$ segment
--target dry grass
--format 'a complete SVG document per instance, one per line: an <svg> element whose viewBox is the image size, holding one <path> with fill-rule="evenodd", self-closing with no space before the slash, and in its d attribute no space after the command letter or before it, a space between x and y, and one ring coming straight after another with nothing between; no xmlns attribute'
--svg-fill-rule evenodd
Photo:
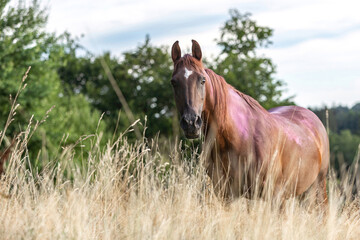
<svg viewBox="0 0 360 240"><path fill-rule="evenodd" d="M329 189L329 213L325 217L321 212L310 209L296 199L288 199L281 211L269 201L239 199L227 205L218 200L212 192L209 180L201 167L195 163L195 159L185 159L175 147L169 157L159 154L157 143L138 142L131 146L123 135L113 144L109 145L104 149L100 149L98 142L99 137L95 137L92 149L89 154L88 163L80 167L73 162L73 147L64 148L57 161L48 163L42 172L26 167L29 160L26 153L26 133L15 147L5 174L0 182L0 239L302 239L360 239L360 198L351 197L349 180L338 181L330 180Z"/></svg>
<svg viewBox="0 0 360 240"><path fill-rule="evenodd" d="M5 174L0 178L0 239L302 239L360 239L360 198L353 192L353 186L360 183L359 178L355 181L354 174L341 171L342 181L330 176L329 187L329 207L327 215L294 198L287 200L281 208L278 202L267 200L249 200L241 197L229 204L222 203L214 194L209 180L194 153L189 159L182 154L176 144L170 154L164 154L159 151L160 144L155 140L148 142L144 139L130 145L126 138L127 131L120 135L118 139L101 150L100 143L101 135L84 136L79 140L78 145L83 144L86 137L91 147L84 164L76 164L74 150L75 146L63 147L61 152L50 162L42 163L42 170L32 169L27 151L27 144L38 126L46 120L46 116L39 122L33 123L31 118L28 128L18 136ZM0 145L4 138L7 128L12 121L17 107L16 98L24 87L25 74L11 108L9 118L4 129L0 133ZM356 163L351 172L360 174Z"/></svg>

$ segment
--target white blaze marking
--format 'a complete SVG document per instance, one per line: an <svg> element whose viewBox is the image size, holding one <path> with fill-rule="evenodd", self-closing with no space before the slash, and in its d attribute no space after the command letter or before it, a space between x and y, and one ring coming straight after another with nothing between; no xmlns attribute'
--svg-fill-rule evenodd
<svg viewBox="0 0 360 240"><path fill-rule="evenodd" d="M189 77L193 72L193 71L188 70L185 66L185 72L184 76L187 80Z"/></svg>

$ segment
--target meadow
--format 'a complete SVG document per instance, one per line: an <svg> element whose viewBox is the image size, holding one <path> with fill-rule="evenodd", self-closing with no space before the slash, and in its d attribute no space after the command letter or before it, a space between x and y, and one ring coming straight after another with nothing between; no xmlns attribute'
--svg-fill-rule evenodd
<svg viewBox="0 0 360 240"><path fill-rule="evenodd" d="M4 159L4 150L10 145L11 153L6 161L4 174L0 175L0 239L231 239L360 239L360 171L358 167L360 134L360 104L350 110L340 106L329 118L330 141L333 150L327 186L329 198L327 210L307 203L309 199L290 198L284 202L274 201L267 192L250 200L244 196L227 203L215 196L211 182L202 165L203 157L196 143L174 140L179 134L179 124L170 81L173 66L168 46L153 45L148 34L141 44L120 54L108 52L98 55L81 45L79 38L67 32L59 34L47 31L48 12L39 1L20 1L18 5L6 0L0 3L0 26L5 30L0 32L0 164ZM281 105L294 105L294 96L284 97L285 83L276 76L276 66L270 58L258 55L257 50L272 44L273 28L259 25L250 15L231 8L229 19L223 23L215 42L223 50L219 56L207 59L208 65L236 88L258 100L267 109ZM147 118L152 125L146 130L146 124L135 120ZM328 108L318 109L318 116L323 116ZM30 64L33 70L25 82ZM19 87L18 80L28 68Z"/></svg>
<svg viewBox="0 0 360 240"><path fill-rule="evenodd" d="M307 205L297 198L289 198L281 208L268 199L258 199L250 200L241 197L230 203L224 203L214 195L210 181L201 165L202 159L194 148L194 154L186 154L181 150L180 143L168 143L169 149L167 154L160 150L161 146L157 139L148 140L144 138L134 143L128 141L127 136L133 130L132 126L104 147L100 147L101 133L96 133L86 137L91 147L88 153L84 155L83 164L76 164L74 160L76 147L81 147L81 141L77 144L60 147L56 159L43 164L42 170L30 168L27 143L33 129L29 128L21 134L16 142L5 172L0 181L0 239L358 239L360 235L360 198L352 191L355 180L353 172L357 172L357 165L343 172L339 180L332 171L329 175L329 208L327 213Z"/></svg>
<svg viewBox="0 0 360 240"><path fill-rule="evenodd" d="M75 143L67 144L68 134L64 133L63 138L56 152L48 156L44 145L36 158L28 152L32 137L46 121L52 109L49 109L41 120L30 119L27 128L13 138L10 157L6 162L4 174L0 177L0 239L358 239L360 234L360 198L357 191L360 187L358 163L360 159L359 150L351 167L341 167L339 173L330 168L328 179L328 207L312 206L307 198L289 198L285 202L273 200L271 195L265 192L251 200L243 197L226 202L215 195L211 181L202 165L204 161L200 145L163 138L146 138L146 124L137 120L121 133L115 131L112 138L102 132L100 117L95 133L81 136ZM9 116L3 129L0 133L0 144L9 140L6 136L7 129L13 124L19 104L17 104L18 97L26 87L26 80L30 67L22 79L17 93L12 100ZM134 131L144 129L142 136L135 141L129 137Z"/></svg>

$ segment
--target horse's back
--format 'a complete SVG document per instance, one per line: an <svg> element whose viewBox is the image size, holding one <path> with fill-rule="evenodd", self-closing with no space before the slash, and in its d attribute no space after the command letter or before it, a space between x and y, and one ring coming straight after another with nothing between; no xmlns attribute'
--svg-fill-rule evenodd
<svg viewBox="0 0 360 240"><path fill-rule="evenodd" d="M295 132L296 134L300 134L304 132L304 129L306 129L315 137L317 137L324 141L328 141L327 133L325 128L323 124L319 118L311 111L305 108L297 106L281 106L274 108L270 109L269 111L284 127L288 126L290 127L294 127L294 129L298 129L302 132Z"/></svg>
<svg viewBox="0 0 360 240"><path fill-rule="evenodd" d="M284 139L283 144L285 145L283 149L282 158L283 171L286 178L294 174L294 170L298 169L296 175L299 175L297 193L299 194L306 190L315 180L320 175L326 175L329 164L329 143L326 130L320 119L315 114L309 110L298 106L282 106L268 110L283 131Z"/></svg>

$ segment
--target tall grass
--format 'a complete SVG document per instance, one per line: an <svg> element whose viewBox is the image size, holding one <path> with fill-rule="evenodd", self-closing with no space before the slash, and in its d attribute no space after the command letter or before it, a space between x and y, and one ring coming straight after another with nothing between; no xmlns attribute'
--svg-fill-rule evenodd
<svg viewBox="0 0 360 240"><path fill-rule="evenodd" d="M204 170L194 157L185 160L178 146L174 146L168 155L161 154L158 150L159 145L156 140L148 142L144 139L133 144L127 141L125 132L114 142L101 149L99 145L100 136L95 137L87 159L88 163L82 166L74 164L73 146L64 148L56 161L47 163L41 172L27 167L28 157L26 153L27 136L32 134L24 133L15 146L5 174L0 180L0 239L7 239L302 239L360 239L360 200L352 194L350 172L341 182L330 176L329 187L329 211L327 215L312 210L295 198L287 200L281 209L274 207L271 201L238 199L229 204L225 204L214 195L210 182Z"/></svg>
<svg viewBox="0 0 360 240"><path fill-rule="evenodd" d="M100 147L101 133L82 137L77 143L71 146L62 146L60 151L52 161L40 163L41 168L35 168L30 163L27 145L36 128L45 120L47 116L43 120L33 124L31 119L27 129L16 137L5 173L0 179L0 239L302 239L360 239L360 199L353 187L360 184L358 167L359 155L353 167L347 171L343 169L340 180L332 172L329 176L329 207L326 214L295 198L290 198L283 203L259 199L251 200L241 197L230 203L225 203L215 196L211 183L201 164L201 157L195 148L193 154L184 153L178 144L167 144L168 152L158 150L164 148L164 144L159 144L157 139L149 140L142 138L134 143L127 142L127 134L133 130L133 126L108 142L107 146ZM83 144L86 137L90 146L86 161L81 163L75 160L75 147L79 144ZM0 144L5 135L7 127L15 115L16 106L14 101L8 122L1 134Z"/></svg>

